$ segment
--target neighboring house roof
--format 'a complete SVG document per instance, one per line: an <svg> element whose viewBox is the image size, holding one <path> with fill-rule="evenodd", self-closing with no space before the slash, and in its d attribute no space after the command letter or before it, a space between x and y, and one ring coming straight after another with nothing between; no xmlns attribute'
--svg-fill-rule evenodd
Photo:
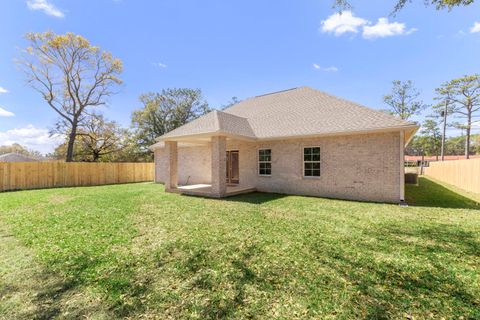
<svg viewBox="0 0 480 320"><path fill-rule="evenodd" d="M32 162L41 161L41 159L39 159L27 156L22 154L16 153L9 153L1 155L0 156L0 162Z"/></svg>
<svg viewBox="0 0 480 320"><path fill-rule="evenodd" d="M222 111L214 111L168 133L158 138L159 141L180 139L196 135L215 134L222 134L242 137L248 139L272 139L322 135L377 131L392 129L416 131L418 127L414 124L397 118L383 112L371 109L353 102L348 101L309 87L300 87L247 99Z"/></svg>

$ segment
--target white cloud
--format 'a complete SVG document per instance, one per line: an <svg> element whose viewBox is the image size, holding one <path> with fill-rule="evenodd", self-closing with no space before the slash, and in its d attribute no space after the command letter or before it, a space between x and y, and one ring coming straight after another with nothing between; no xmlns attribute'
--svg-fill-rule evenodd
<svg viewBox="0 0 480 320"><path fill-rule="evenodd" d="M321 32L332 33L338 36L349 32L353 33L357 33L359 28L367 24L368 24L368 20L359 17L355 17L351 11L345 11L341 13L335 13L331 15L325 20L321 21Z"/></svg>
<svg viewBox="0 0 480 320"><path fill-rule="evenodd" d="M338 70L338 68L334 66L329 66L331 67L327 67L323 69L324 71L331 72L337 72Z"/></svg>
<svg viewBox="0 0 480 320"><path fill-rule="evenodd" d="M40 10L44 12L45 14L59 18L63 18L65 15L64 13L48 0L28 0L27 3L28 8L32 10Z"/></svg>
<svg viewBox="0 0 480 320"><path fill-rule="evenodd" d="M163 63L159 62L155 62L151 64L154 66L160 68L167 68L167 65Z"/></svg>
<svg viewBox="0 0 480 320"><path fill-rule="evenodd" d="M472 33L476 33L480 32L480 22L475 22L473 26L471 27L470 32Z"/></svg>
<svg viewBox="0 0 480 320"><path fill-rule="evenodd" d="M8 90L0 86L0 94L6 93L10 92Z"/></svg>
<svg viewBox="0 0 480 320"><path fill-rule="evenodd" d="M18 143L31 149L37 150L44 154L53 151L56 146L63 142L63 138L60 135L50 136L49 131L46 129L38 128L32 125L28 125L21 128L17 128L5 131L4 132L0 131L0 145L11 145L15 143Z"/></svg>
<svg viewBox="0 0 480 320"><path fill-rule="evenodd" d="M13 117L15 114L0 107L0 117Z"/></svg>
<svg viewBox="0 0 480 320"><path fill-rule="evenodd" d="M315 63L314 62L313 67L314 69L327 72L337 72L338 70L338 68L334 66L326 67L322 67L319 65Z"/></svg>
<svg viewBox="0 0 480 320"><path fill-rule="evenodd" d="M331 15L325 20L321 21L321 31L327 33L333 33L336 37L346 33L358 33L361 28L363 38L368 39L382 38L384 37L400 35L408 35L418 30L416 28L406 29L405 23L393 22L389 22L386 17L379 18L376 24L372 24L369 20L355 16L351 11L346 11L342 13L335 13Z"/></svg>
<svg viewBox="0 0 480 320"><path fill-rule="evenodd" d="M408 35L418 30L416 28L412 28L407 30L404 23L394 22L389 23L388 18L379 18L377 23L374 25L369 26L369 25L364 26L362 34L364 38L369 39L381 38L386 37L400 35Z"/></svg>

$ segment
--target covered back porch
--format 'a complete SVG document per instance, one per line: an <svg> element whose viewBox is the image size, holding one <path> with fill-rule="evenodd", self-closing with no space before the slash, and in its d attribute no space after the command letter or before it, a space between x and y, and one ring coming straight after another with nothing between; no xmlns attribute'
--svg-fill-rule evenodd
<svg viewBox="0 0 480 320"><path fill-rule="evenodd" d="M173 139L164 140L164 154L166 158L166 167L165 188L167 192L171 192L190 195L217 198L221 198L255 191L255 187L242 180L239 174L239 154L238 150L227 150L227 140L235 140L236 138L231 136L215 134L209 134L207 135L198 135ZM203 166L197 164L193 156L182 152L179 158L179 148L189 148L186 146L200 148L206 152L210 163L210 168ZM179 167L194 171L204 170L202 176L208 175L201 182L183 178L179 180ZM179 161L185 161L181 166Z"/></svg>

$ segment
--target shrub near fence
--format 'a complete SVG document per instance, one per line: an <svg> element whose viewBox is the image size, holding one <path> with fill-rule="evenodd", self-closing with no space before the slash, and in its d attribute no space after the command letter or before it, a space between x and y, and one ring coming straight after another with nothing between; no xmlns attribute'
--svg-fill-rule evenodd
<svg viewBox="0 0 480 320"><path fill-rule="evenodd" d="M86 163L44 162L0 163L0 191L59 187L86 186L150 181L154 181L154 163Z"/></svg>
<svg viewBox="0 0 480 320"><path fill-rule="evenodd" d="M438 180L455 186L472 193L480 193L480 159L471 159L467 160L456 160L440 162L430 162L430 166L424 168L424 174Z"/></svg>

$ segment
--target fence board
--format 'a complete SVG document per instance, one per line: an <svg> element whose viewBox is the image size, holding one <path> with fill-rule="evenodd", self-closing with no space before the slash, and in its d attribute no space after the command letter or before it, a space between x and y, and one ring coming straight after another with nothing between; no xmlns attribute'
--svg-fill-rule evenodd
<svg viewBox="0 0 480 320"><path fill-rule="evenodd" d="M430 162L430 166L425 168L424 174L438 180L455 186L473 193L480 193L480 159L471 159L467 160L456 160L440 162Z"/></svg>
<svg viewBox="0 0 480 320"><path fill-rule="evenodd" d="M99 185L150 181L154 180L154 163L76 163L54 162L37 162L3 163L0 162L0 191L46 188L57 187Z"/></svg>

